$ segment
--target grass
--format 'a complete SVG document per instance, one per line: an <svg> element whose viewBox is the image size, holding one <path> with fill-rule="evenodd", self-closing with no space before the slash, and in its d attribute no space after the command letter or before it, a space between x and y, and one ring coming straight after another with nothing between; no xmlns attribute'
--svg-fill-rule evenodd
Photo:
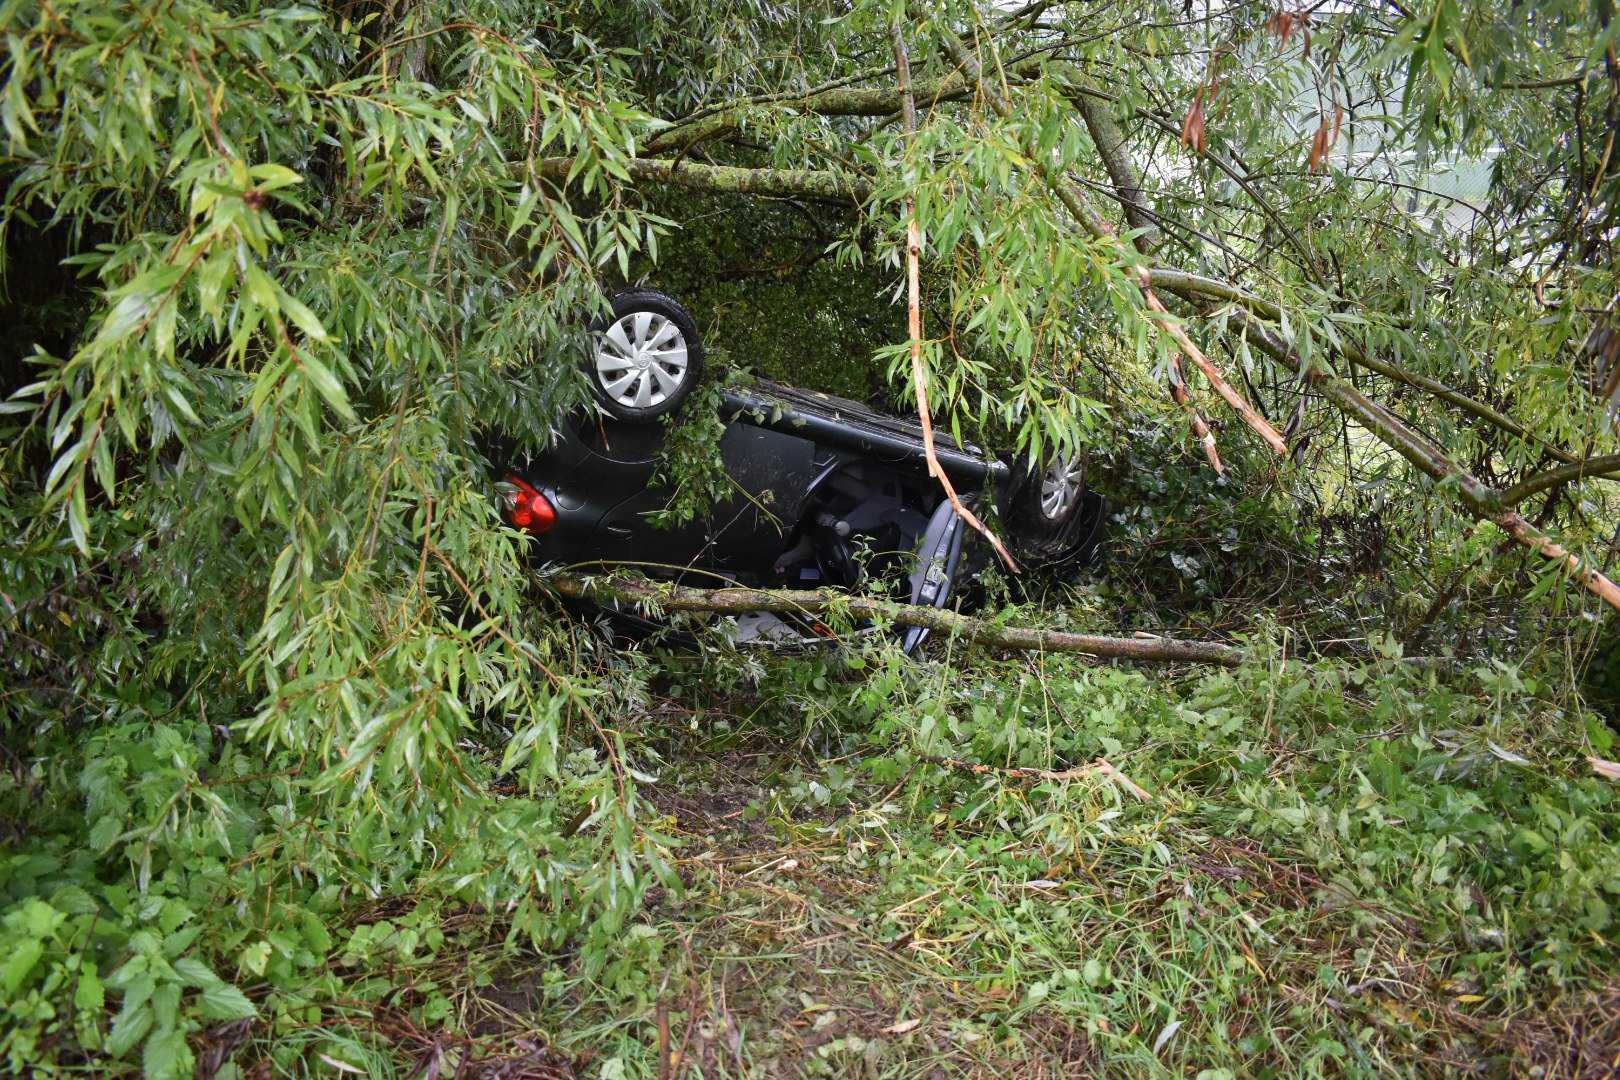
<svg viewBox="0 0 1620 1080"><path fill-rule="evenodd" d="M490 1076L1183 1076L1614 1075L1620 1064L1620 993L1608 906L1620 900L1615 789L1582 762L1608 735L1577 710L1548 703L1519 671L1500 666L1444 674L1407 668L1391 657L1364 665L1274 661L1231 673L1135 671L1056 658L959 657L956 666L911 666L879 651L765 665L668 658L631 754L659 779L644 786L660 830L676 837L676 881L656 893L611 960L588 972L576 957L515 954L500 941L464 942L433 959L433 993L402 994L394 1037L420 1066L480 1062ZM1054 782L1034 774L1104 757L1150 797L1097 772ZM428 1000L443 1000L436 1022L422 1019Z"/></svg>

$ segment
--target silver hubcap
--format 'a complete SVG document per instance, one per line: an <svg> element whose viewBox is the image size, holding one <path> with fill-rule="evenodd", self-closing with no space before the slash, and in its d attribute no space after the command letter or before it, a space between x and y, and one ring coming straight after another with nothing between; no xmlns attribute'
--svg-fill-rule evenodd
<svg viewBox="0 0 1620 1080"><path fill-rule="evenodd" d="M1040 502L1042 513L1047 519L1056 521L1066 517L1077 503L1083 488L1084 472L1079 456L1059 458L1048 465L1043 474L1041 482Z"/></svg>
<svg viewBox="0 0 1620 1080"><path fill-rule="evenodd" d="M688 373L688 351L682 332L673 321L655 312L639 311L625 315L610 326L600 339L596 359L596 369L599 383L609 399L622 406L643 409L661 404L682 385Z"/></svg>

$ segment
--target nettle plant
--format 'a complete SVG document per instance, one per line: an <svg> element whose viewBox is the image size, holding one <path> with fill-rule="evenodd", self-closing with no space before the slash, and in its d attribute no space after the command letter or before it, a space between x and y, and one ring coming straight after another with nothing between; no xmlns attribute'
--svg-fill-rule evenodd
<svg viewBox="0 0 1620 1080"><path fill-rule="evenodd" d="M435 900L501 915L514 937L549 946L576 939L594 964L662 866L660 840L640 827L628 753L609 723L633 680L604 685L527 589L523 539L499 524L482 447L493 431L537 446L582 394L575 361L601 297L598 272L654 244L659 225L609 184L645 116L625 101L621 60L585 49L590 78L559 79L517 12L486 4L462 23L417 10L408 26L384 8L176 4L8 4L0 12L9 58L0 99L7 250L62 244L83 282L87 321L60 329L64 348L20 359L0 438L5 742L4 820L29 823L29 853L3 855L0 989L9 1009L0 1047L14 1068L42 1054L144 1058L149 1075L191 1074L190 1030L284 1009L284 999L223 989L221 974L284 991L322 966L341 912L383 896ZM547 196L533 167L542 153L575 161L573 202Z"/></svg>

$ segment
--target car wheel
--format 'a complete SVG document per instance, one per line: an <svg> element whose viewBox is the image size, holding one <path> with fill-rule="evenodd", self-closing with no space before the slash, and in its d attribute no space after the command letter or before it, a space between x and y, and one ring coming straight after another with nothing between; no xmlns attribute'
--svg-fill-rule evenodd
<svg viewBox="0 0 1620 1080"><path fill-rule="evenodd" d="M593 392L605 413L630 423L647 423L675 410L691 394L703 374L703 351L695 322L687 311L673 299L655 291L639 290L619 293L612 298L612 314L594 325L595 341L588 369Z"/></svg>
<svg viewBox="0 0 1620 1080"><path fill-rule="evenodd" d="M1081 504L1085 489L1085 459L1081 453L1054 457L1042 468L1030 470L1015 500L1011 517L1014 524L1027 534L1039 538L1049 537L1059 532L1069 521Z"/></svg>

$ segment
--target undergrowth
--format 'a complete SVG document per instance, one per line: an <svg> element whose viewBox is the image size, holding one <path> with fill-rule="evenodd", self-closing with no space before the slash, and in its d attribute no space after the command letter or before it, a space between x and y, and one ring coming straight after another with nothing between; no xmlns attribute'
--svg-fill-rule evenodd
<svg viewBox="0 0 1620 1080"><path fill-rule="evenodd" d="M310 829L277 766L202 725L151 724L145 737L86 746L86 768L8 773L5 816L14 840L3 874L4 1050L11 1069L140 1062L149 1075L358 1071L373 1075L480 1068L485 1075L660 1076L791 1075L1060 1075L1075 1068L1144 1076L1376 1075L1479 1066L1598 1074L1617 1035L1614 938L1620 884L1616 790L1582 759L1610 752L1611 731L1505 661L1441 670L1405 662L1389 639L1375 640L1362 662L1299 660L1275 629L1249 642L1255 660L1230 673L1141 671L1058 656L953 656L918 666L881 644L794 658L652 653L609 662L603 678L638 686L622 743L643 789L643 827L671 837L675 874L605 953L581 941L537 950L502 911L434 890L367 894L311 863L258 898L240 888L241 863ZM133 804L160 803L139 816L161 827L131 836L110 825ZM491 797L521 806L525 793L490 772Z"/></svg>

